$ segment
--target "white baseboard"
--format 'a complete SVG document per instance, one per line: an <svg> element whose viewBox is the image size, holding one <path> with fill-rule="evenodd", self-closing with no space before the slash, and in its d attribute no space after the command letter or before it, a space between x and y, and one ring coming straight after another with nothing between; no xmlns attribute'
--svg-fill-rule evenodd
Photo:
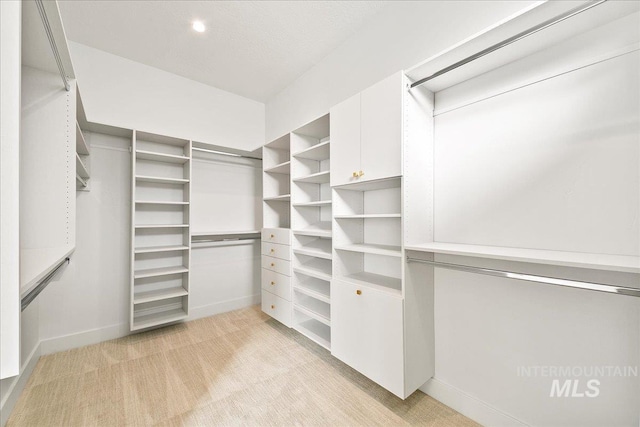
<svg viewBox="0 0 640 427"><path fill-rule="evenodd" d="M126 336L130 333L128 324L118 324L81 332L58 337L41 340L41 354L45 355L88 345L96 344L101 342Z"/></svg>
<svg viewBox="0 0 640 427"><path fill-rule="evenodd" d="M188 320L193 320L235 310L244 308L261 303L261 294L256 294L248 296L207 305L198 307L190 307Z"/></svg>
<svg viewBox="0 0 640 427"><path fill-rule="evenodd" d="M423 392L482 425L496 427L521 427L528 425L473 397L450 385L436 379L432 378L419 389Z"/></svg>
<svg viewBox="0 0 640 427"><path fill-rule="evenodd" d="M41 346L39 342L33 350L26 361L20 374L12 379L14 380L9 387L8 391L4 398L0 403L0 426L5 426L13 409L26 385L41 355Z"/></svg>
<svg viewBox="0 0 640 427"><path fill-rule="evenodd" d="M80 347L95 344L109 340L126 336L130 334L129 325L125 323L105 327L49 339L41 340L41 354L45 355ZM222 313L251 306L260 303L260 294L256 294L236 299L224 301L200 307L190 307L190 312L187 321Z"/></svg>

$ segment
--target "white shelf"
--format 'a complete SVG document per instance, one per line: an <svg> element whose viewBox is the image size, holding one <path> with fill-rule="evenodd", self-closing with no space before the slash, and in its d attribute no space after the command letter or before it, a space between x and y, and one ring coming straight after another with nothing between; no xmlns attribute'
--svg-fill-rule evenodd
<svg viewBox="0 0 640 427"><path fill-rule="evenodd" d="M307 183L312 183L319 184L328 183L330 179L330 173L331 172L327 171L320 172L301 177L295 178L293 180L294 182Z"/></svg>
<svg viewBox="0 0 640 427"><path fill-rule="evenodd" d="M299 292L324 302L330 305L330 286L329 282L313 278L308 278L310 279L303 280L294 285L294 289Z"/></svg>
<svg viewBox="0 0 640 427"><path fill-rule="evenodd" d="M161 246L143 247L135 248L134 253L137 254L150 253L169 252L180 251L184 251L190 248L187 246L175 245L177 246Z"/></svg>
<svg viewBox="0 0 640 427"><path fill-rule="evenodd" d="M136 158L138 159L170 163L183 164L189 161L189 157L185 156L181 156L162 153L154 152L143 150L136 150Z"/></svg>
<svg viewBox="0 0 640 427"><path fill-rule="evenodd" d="M138 200L134 202L136 203L134 204L144 204L163 205L189 205L189 202L168 201L146 201Z"/></svg>
<svg viewBox="0 0 640 427"><path fill-rule="evenodd" d="M133 325L131 329L134 330L138 330L169 323L185 319L187 315L183 308L178 308L170 310L155 313L134 317Z"/></svg>
<svg viewBox="0 0 640 427"><path fill-rule="evenodd" d="M332 277L331 271L327 272L324 262L318 259L315 259L306 263L293 267L293 271L299 273L312 277L327 281L330 281Z"/></svg>
<svg viewBox="0 0 640 427"><path fill-rule="evenodd" d="M290 174L290 161L286 161L275 166L268 168L264 169L264 172L269 173L283 174L287 175Z"/></svg>
<svg viewBox="0 0 640 427"><path fill-rule="evenodd" d="M329 159L330 155L330 141L327 140L304 150L297 152L292 154L293 157L319 161Z"/></svg>
<svg viewBox="0 0 640 427"><path fill-rule="evenodd" d="M77 174L76 175L76 181L83 187L87 187L88 185L87 181L81 177Z"/></svg>
<svg viewBox="0 0 640 427"><path fill-rule="evenodd" d="M292 206L297 207L316 207L329 206L333 203L332 202L331 200L321 200L323 201L305 202L293 203Z"/></svg>
<svg viewBox="0 0 640 427"><path fill-rule="evenodd" d="M294 328L299 332L305 336L330 351L330 335L331 337L330 327L313 319L310 319L294 325Z"/></svg>
<svg viewBox="0 0 640 427"><path fill-rule="evenodd" d="M331 252L332 245L331 241L327 239L317 239L302 246L293 248L293 253L299 254L321 258L331 260L332 258L332 250Z"/></svg>
<svg viewBox="0 0 640 427"><path fill-rule="evenodd" d="M570 252L502 247L445 243L438 243L437 242L405 246L405 250L410 250L440 254L457 255L502 260L571 267L634 273L640 273L640 257L631 256Z"/></svg>
<svg viewBox="0 0 640 427"><path fill-rule="evenodd" d="M76 122L76 153L79 154L84 155L88 155L90 154L88 146L86 143L84 136L80 127L77 121Z"/></svg>
<svg viewBox="0 0 640 427"><path fill-rule="evenodd" d="M22 297L29 292L40 280L48 275L58 264L71 255L75 248L70 246L66 246L32 249L20 249L20 293Z"/></svg>
<svg viewBox="0 0 640 427"><path fill-rule="evenodd" d="M267 197L263 199L266 202L276 201L285 202L289 202L290 200L290 194L285 194L287 195L282 195L270 197Z"/></svg>
<svg viewBox="0 0 640 427"><path fill-rule="evenodd" d="M296 302L294 302L294 307L299 311L329 326L330 326L330 305L315 298L305 295L301 296L298 296Z"/></svg>
<svg viewBox="0 0 640 427"><path fill-rule="evenodd" d="M393 178L388 178L376 180L344 184L339 186L333 187L338 190L363 191L379 190L393 188L397 188L401 186L401 177L395 177Z"/></svg>
<svg viewBox="0 0 640 427"><path fill-rule="evenodd" d="M76 172L82 179L90 178L89 172L81 159L77 153L76 154Z"/></svg>
<svg viewBox="0 0 640 427"><path fill-rule="evenodd" d="M331 221L323 221L311 225L303 229L293 230L294 234L311 236L322 237L332 237L331 225Z"/></svg>
<svg viewBox="0 0 640 427"><path fill-rule="evenodd" d="M134 279L138 279L152 277L162 276L176 274L186 273L190 270L182 265L177 267L169 267L155 268L142 270L138 270L134 272Z"/></svg>
<svg viewBox="0 0 640 427"><path fill-rule="evenodd" d="M336 219L373 219L396 218L401 218L401 214L397 213L398 214L367 214L345 215L337 215L333 217Z"/></svg>
<svg viewBox="0 0 640 427"><path fill-rule="evenodd" d="M147 229L166 228L187 228L190 226L187 224L145 224L143 225L135 225L136 230L137 229Z"/></svg>
<svg viewBox="0 0 640 427"><path fill-rule="evenodd" d="M189 179L170 178L160 177L148 176L136 175L136 181L140 181L156 183L175 184L185 184L189 183Z"/></svg>
<svg viewBox="0 0 640 427"><path fill-rule="evenodd" d="M192 237L219 236L235 236L260 235L262 230L242 230L240 231L193 231L191 234Z"/></svg>
<svg viewBox="0 0 640 427"><path fill-rule="evenodd" d="M369 244L364 243L360 244L353 244L341 246L334 249L338 250L347 251L370 254L381 255L401 258L402 254L400 246L385 245L375 244Z"/></svg>
<svg viewBox="0 0 640 427"><path fill-rule="evenodd" d="M363 272L354 273L343 277L344 280L366 287L377 289L392 293L400 296L402 292L402 283L401 279L362 271Z"/></svg>
<svg viewBox="0 0 640 427"><path fill-rule="evenodd" d="M143 292L139 292L134 295L134 304L139 304L161 300L184 296L188 295L188 291L181 287L177 287L175 288L163 289Z"/></svg>

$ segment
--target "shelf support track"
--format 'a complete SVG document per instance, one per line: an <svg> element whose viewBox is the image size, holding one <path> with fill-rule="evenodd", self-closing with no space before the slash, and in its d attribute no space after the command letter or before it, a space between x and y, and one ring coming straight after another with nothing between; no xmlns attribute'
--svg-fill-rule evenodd
<svg viewBox="0 0 640 427"><path fill-rule="evenodd" d="M56 62L58 68L66 91L70 91L70 87L63 64L49 22L43 2L43 0L35 0L36 5L42 21L43 23L44 29L50 44L54 58Z"/></svg>
<svg viewBox="0 0 640 427"><path fill-rule="evenodd" d="M70 258L68 257L63 260L47 275L27 294L21 299L21 311L24 311L37 296L43 291L56 275L61 268L70 262Z"/></svg>
<svg viewBox="0 0 640 427"><path fill-rule="evenodd" d="M414 262L426 264L442 268L503 278L519 280L551 285L568 287L587 290L611 293L628 296L640 297L640 289L622 286L604 284L557 278L521 273L491 269L464 265L412 258L408 256L406 258L408 263Z"/></svg>

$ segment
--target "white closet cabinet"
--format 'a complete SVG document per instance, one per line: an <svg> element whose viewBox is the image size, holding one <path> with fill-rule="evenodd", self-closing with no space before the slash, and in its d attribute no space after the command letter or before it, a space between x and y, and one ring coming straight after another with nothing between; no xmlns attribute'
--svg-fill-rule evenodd
<svg viewBox="0 0 640 427"><path fill-rule="evenodd" d="M403 296L345 282L333 280L331 289L333 333L332 338L332 354L336 357L395 394L401 397L405 396L404 373Z"/></svg>
<svg viewBox="0 0 640 427"><path fill-rule="evenodd" d="M331 172L331 185L334 186L357 182L374 180L398 176L402 175L403 105L403 96L405 84L404 73L398 72L336 106L330 110L332 151Z"/></svg>

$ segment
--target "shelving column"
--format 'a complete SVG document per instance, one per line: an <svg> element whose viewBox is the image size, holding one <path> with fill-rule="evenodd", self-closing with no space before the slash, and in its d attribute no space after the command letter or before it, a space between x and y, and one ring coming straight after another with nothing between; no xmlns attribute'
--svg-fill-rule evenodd
<svg viewBox="0 0 640 427"><path fill-rule="evenodd" d="M332 203L330 183L330 165L329 116L326 115L298 129L291 134L292 218L291 224L292 228L293 276L292 275L293 327L299 332L327 349L331 349L331 304L330 285L332 274L332 236L331 217Z"/></svg>
<svg viewBox="0 0 640 427"><path fill-rule="evenodd" d="M287 326L291 327L291 233L290 229L291 207L291 180L290 135L287 134L263 146L263 220L262 241L262 310L274 318Z"/></svg>
<svg viewBox="0 0 640 427"><path fill-rule="evenodd" d="M191 141L134 131L132 143L132 220L131 243L131 299L130 330L135 331L167 324L186 319L189 313L190 242Z"/></svg>
<svg viewBox="0 0 640 427"><path fill-rule="evenodd" d="M79 89L76 87L76 122L75 126L76 136L76 191L89 191L89 183L90 173L88 167L88 163L90 152L90 150L83 133L82 129L87 123L83 105Z"/></svg>

